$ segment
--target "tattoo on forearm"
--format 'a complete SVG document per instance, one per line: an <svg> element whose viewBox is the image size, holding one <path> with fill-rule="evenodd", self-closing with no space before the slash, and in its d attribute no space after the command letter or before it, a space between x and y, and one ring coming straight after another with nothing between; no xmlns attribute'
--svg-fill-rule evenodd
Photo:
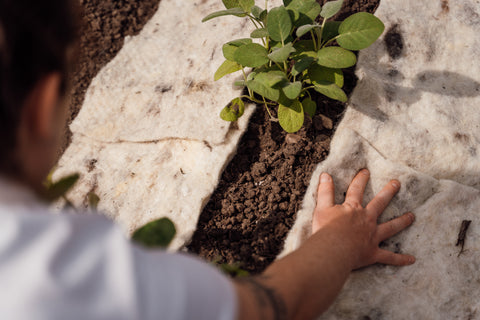
<svg viewBox="0 0 480 320"><path fill-rule="evenodd" d="M273 315L273 319L278 320L283 320L287 319L287 311L286 305L284 300L278 292L274 289L262 283L262 279L267 278L263 276L258 276L254 277L249 277L236 279L241 283L250 286L255 294L257 303L259 307L268 313L268 310L264 310L269 307Z"/></svg>

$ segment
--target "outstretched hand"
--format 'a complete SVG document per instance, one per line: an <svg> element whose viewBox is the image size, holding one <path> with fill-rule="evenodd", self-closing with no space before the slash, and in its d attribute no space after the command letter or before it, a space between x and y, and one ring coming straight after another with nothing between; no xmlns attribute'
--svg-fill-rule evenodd
<svg viewBox="0 0 480 320"><path fill-rule="evenodd" d="M412 255L398 254L379 248L379 243L391 237L412 224L415 218L411 212L382 224L377 224L377 219L383 212L400 188L400 182L396 180L390 181L368 204L364 209L362 205L365 188L369 179L369 170L363 169L355 176L348 189L344 203L340 205L335 205L334 184L330 175L323 173L320 178L320 182L318 188L317 203L314 213L312 225L312 230L314 234L318 231L325 228L332 230L338 235L337 244L340 250L347 250L353 254L351 257L352 269L356 269L376 263L400 266L412 264L416 261Z"/></svg>
<svg viewBox="0 0 480 320"><path fill-rule="evenodd" d="M414 215L409 213L385 223L378 225L377 220L400 188L400 183L396 180L390 181L364 209L362 205L365 188L369 179L369 170L363 170L358 173L349 186L343 205L335 205L333 180L327 173L322 174L318 188L317 204L314 212L312 228L314 234L295 251L270 265L260 277L248 278L246 282L237 282L237 288L240 301L240 319L313 319L326 310L337 296L352 270L376 263L380 263L400 266L412 264L415 260L413 256L393 253L379 248L379 243L393 236L413 223Z"/></svg>

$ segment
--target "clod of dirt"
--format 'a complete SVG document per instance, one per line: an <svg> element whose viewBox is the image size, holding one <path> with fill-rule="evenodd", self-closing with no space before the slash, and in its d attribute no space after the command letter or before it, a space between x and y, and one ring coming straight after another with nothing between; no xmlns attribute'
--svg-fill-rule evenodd
<svg viewBox="0 0 480 320"><path fill-rule="evenodd" d="M393 59L398 59L402 55L404 47L404 43L402 34L401 33L400 28L398 24L395 24L389 29L385 35L384 40L389 56Z"/></svg>

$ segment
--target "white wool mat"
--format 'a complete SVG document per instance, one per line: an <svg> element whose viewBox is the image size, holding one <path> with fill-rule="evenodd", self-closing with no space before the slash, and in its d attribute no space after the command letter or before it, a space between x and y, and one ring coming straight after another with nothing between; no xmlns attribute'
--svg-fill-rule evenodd
<svg viewBox="0 0 480 320"><path fill-rule="evenodd" d="M191 238L202 210L218 183L222 171L234 154L239 140L246 128L254 106L247 106L244 116L234 125L219 119L220 109L242 92L231 85L238 74L233 74L214 83L213 75L223 61L222 45L231 40L248 37L253 28L248 20L235 17L222 17L203 24L201 18L214 11L225 9L220 0L162 0L158 10L139 35L126 38L124 47L112 61L102 69L89 86L81 111L72 124L73 140L61 159L54 178L59 178L74 172L81 173L81 180L68 196L76 206L86 206L88 193L93 191L100 197L99 210L119 222L128 233L155 219L168 216L175 224L178 233L169 248L178 250Z"/></svg>
<svg viewBox="0 0 480 320"><path fill-rule="evenodd" d="M334 136L329 157L316 169L295 224L287 238L282 256L296 249L311 233L311 221L319 175L322 171L333 175L336 186L336 202L341 203L350 181L362 167L371 170L371 180L367 187L365 205L391 179L399 179L403 185L400 192L379 220L383 222L409 211L416 213L417 220L409 229L385 242L385 249L415 255L418 261L413 266L405 267L376 266L354 272L334 304L320 319L480 319L480 111L480 2L476 0L443 1L383 0L376 14L386 24L386 31L379 41L360 53L357 71L359 79L344 116ZM464 252L459 255L461 248L456 245L462 220L473 220L466 235ZM397 43L396 49L386 44Z"/></svg>

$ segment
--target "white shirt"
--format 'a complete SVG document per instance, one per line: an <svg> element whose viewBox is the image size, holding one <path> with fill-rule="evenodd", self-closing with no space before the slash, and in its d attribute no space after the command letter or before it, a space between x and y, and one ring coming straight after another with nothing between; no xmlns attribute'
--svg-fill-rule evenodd
<svg viewBox="0 0 480 320"><path fill-rule="evenodd" d="M93 214L77 215L65 213L54 215L31 192L0 178L0 320L46 319L80 320L99 319L119 320L126 319L220 319L230 320L235 318L237 305L235 292L232 283L214 268L190 256L145 250L132 244L118 227L102 216Z"/></svg>

